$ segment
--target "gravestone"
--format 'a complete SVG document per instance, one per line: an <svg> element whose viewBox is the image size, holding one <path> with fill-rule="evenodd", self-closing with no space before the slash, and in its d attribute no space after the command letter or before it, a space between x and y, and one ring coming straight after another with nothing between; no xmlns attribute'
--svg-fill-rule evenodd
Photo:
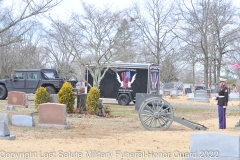
<svg viewBox="0 0 240 160"><path fill-rule="evenodd" d="M83 110L81 111L86 111L86 102L87 94L78 94L76 95L77 97L77 108L81 108Z"/></svg>
<svg viewBox="0 0 240 160"><path fill-rule="evenodd" d="M50 103L58 103L58 95L56 94L50 94Z"/></svg>
<svg viewBox="0 0 240 160"><path fill-rule="evenodd" d="M9 114L5 113L0 113L0 121L2 121L6 123L7 125L11 124L11 120L10 119Z"/></svg>
<svg viewBox="0 0 240 160"><path fill-rule="evenodd" d="M209 133L191 133L190 138L190 149L189 153L195 153L196 157L192 157L186 158L186 160L207 159L213 159L220 160L232 159L230 160L240 159L240 136L238 135L234 135L219 133L211 133L207 132Z"/></svg>
<svg viewBox="0 0 240 160"><path fill-rule="evenodd" d="M7 105L12 106L25 107L25 104L26 96L24 92L14 91L10 91L12 92L8 92L8 96Z"/></svg>
<svg viewBox="0 0 240 160"><path fill-rule="evenodd" d="M233 92L229 94L229 98L230 102L232 100L240 100L239 95L239 93Z"/></svg>
<svg viewBox="0 0 240 160"><path fill-rule="evenodd" d="M171 98L178 98L178 93L177 89L171 89L170 92Z"/></svg>
<svg viewBox="0 0 240 160"><path fill-rule="evenodd" d="M13 115L12 118L12 125L21 126L31 127L35 126L35 122L32 116L22 115Z"/></svg>
<svg viewBox="0 0 240 160"><path fill-rule="evenodd" d="M203 90L196 90L194 93L194 98L198 99L207 98L207 91Z"/></svg>
<svg viewBox="0 0 240 160"><path fill-rule="evenodd" d="M39 123L35 126L49 128L53 128L66 129L70 127L70 124L67 124L66 121L66 106L65 104L53 103L44 103L39 105L39 109L38 113L39 117Z"/></svg>
<svg viewBox="0 0 240 160"><path fill-rule="evenodd" d="M141 105L144 100L150 97L159 97L161 100L162 96L162 95L157 94L153 94L141 93L136 93L136 100L135 107L135 111L138 111Z"/></svg>
<svg viewBox="0 0 240 160"><path fill-rule="evenodd" d="M207 91L205 90L195 90L194 94L194 98L190 100L194 101L205 102L209 102L209 99L207 95Z"/></svg>
<svg viewBox="0 0 240 160"><path fill-rule="evenodd" d="M0 122L0 139L9 140L13 140L17 137L14 135L10 135L10 132L6 123L7 122L1 121Z"/></svg>
<svg viewBox="0 0 240 160"><path fill-rule="evenodd" d="M188 96L187 100L191 100L194 99L194 93L187 93L187 98Z"/></svg>

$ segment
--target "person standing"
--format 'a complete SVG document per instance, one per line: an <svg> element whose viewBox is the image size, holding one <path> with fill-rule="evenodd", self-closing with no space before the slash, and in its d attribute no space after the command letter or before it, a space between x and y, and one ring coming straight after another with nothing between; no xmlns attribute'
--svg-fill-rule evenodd
<svg viewBox="0 0 240 160"><path fill-rule="evenodd" d="M228 88L226 86L226 79L220 78L220 87L218 93L218 97L216 97L217 102L218 100L217 106L218 104L218 111L219 125L219 129L226 129L226 107L228 104Z"/></svg>

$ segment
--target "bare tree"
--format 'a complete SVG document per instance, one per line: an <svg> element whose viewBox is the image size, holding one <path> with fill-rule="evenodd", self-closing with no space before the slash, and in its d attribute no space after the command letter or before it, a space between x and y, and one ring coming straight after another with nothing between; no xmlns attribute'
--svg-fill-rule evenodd
<svg viewBox="0 0 240 160"><path fill-rule="evenodd" d="M239 25L235 22L239 22L239 19L237 15L236 10L232 5L230 1L218 0L220 1L215 1L211 7L212 14L212 25L213 37L215 41L215 46L216 54L212 54L212 59L218 63L214 64L215 83L218 83L222 64L223 60L223 55L234 50L230 49L234 42L240 38L239 33Z"/></svg>
<svg viewBox="0 0 240 160"><path fill-rule="evenodd" d="M161 79L162 82L164 83L168 83L174 81L178 81L178 78L177 69L174 64L175 64L174 61L175 61L174 56L170 55L169 55L165 57L161 65L162 69L161 67L162 72L160 73Z"/></svg>
<svg viewBox="0 0 240 160"><path fill-rule="evenodd" d="M93 78L93 86L99 88L101 80L108 69L108 66L111 61L112 57L117 53L117 49L122 46L124 41L120 41L118 36L121 23L124 18L124 14L121 11L111 12L109 8L106 8L102 10L98 10L95 6L86 4L87 3L81 2L84 10L84 14L82 15L73 14L72 18L76 31L78 31L78 34L81 39L78 39L79 43L79 46L75 46L75 48L80 48L76 53L78 62L86 67L89 71ZM94 67L93 67L89 64L94 64Z"/></svg>
<svg viewBox="0 0 240 160"><path fill-rule="evenodd" d="M189 39L188 37L184 37L184 41L185 41L195 47L199 47L201 52L203 56L204 66L204 81L206 86L208 86L208 78L209 58L209 46L213 44L209 38L210 33L211 19L211 13L210 9L211 1L209 0L204 0L196 1L196 3L195 3L191 0L190 1L190 5L187 4L187 1L183 1L181 5L179 3L180 9L180 11L183 18L183 21L182 30L185 31L185 35L194 34L195 38L193 39Z"/></svg>
<svg viewBox="0 0 240 160"><path fill-rule="evenodd" d="M36 36L36 29L34 33L35 34L31 33L33 29L37 25L35 19L37 15L44 13L50 10L61 2L61 0L26 0L18 1L14 3L10 4L12 2L4 0L1 0L0 3L0 59L0 69L1 77L8 77L14 68L23 67L28 67L32 64L41 66L37 60L41 60L35 57L30 60L30 57L36 56L35 51L38 49L35 42L39 41L38 37L31 37L31 34L35 36ZM29 44L30 42L35 44Z"/></svg>
<svg viewBox="0 0 240 160"><path fill-rule="evenodd" d="M14 69L25 68L41 68L45 67L46 63L46 55L44 55L41 51L41 44L40 42L42 37L40 33L38 32L40 25L34 24L36 25L30 28L25 34L21 36L21 41L9 44L5 46L0 47L0 61L1 59L0 68L0 77L4 78L5 77L9 77ZM7 32L4 33L3 39L7 38Z"/></svg>
<svg viewBox="0 0 240 160"><path fill-rule="evenodd" d="M123 36L129 36L127 24L123 23L125 18L123 12L118 11L114 12L110 12L110 8L106 8L102 10L100 10L93 5L90 5L82 1L83 14L73 13L69 19L68 23L57 20L50 18L52 23L52 27L50 31L47 31L48 35L48 44L46 48L52 56L50 56L55 65L62 71L68 66L65 72L69 72L69 68L72 67L71 63L78 63L80 68L84 67L88 69L94 80L92 85L98 88L100 86L100 82L108 68L109 64L113 59L113 56L124 51L120 51L122 44L128 44L129 38Z"/></svg>
<svg viewBox="0 0 240 160"><path fill-rule="evenodd" d="M239 39L235 41L234 42L230 49L233 51L231 51L226 53L225 58L225 63L227 64L229 65L227 65L230 72L233 76L233 80L240 79L240 69L238 68L234 68L233 65L240 62L240 41ZM227 78L229 78L228 76Z"/></svg>
<svg viewBox="0 0 240 160"><path fill-rule="evenodd" d="M0 3L0 19L1 25L0 30L0 34L4 34L6 31L13 30L20 23L24 23L24 21L32 17L46 12L50 10L61 2L61 0L38 0L40 1L32 0L23 0L15 4L14 4L10 7L3 6L2 3L5 1L3 0ZM19 28L17 32L14 32L14 35L11 36L9 40L0 44L0 47L3 46L13 43L20 40L22 35L26 32L26 28ZM17 12L16 13L15 9L18 8ZM21 8L19 11L19 7Z"/></svg>
<svg viewBox="0 0 240 160"><path fill-rule="evenodd" d="M21 41L13 44L13 45L18 46L20 50L19 53L14 50L15 53L14 53L17 58L19 62L16 67L19 68L42 68L46 66L47 62L47 55L42 52L42 42L43 38L42 27L43 27L40 23L36 24L35 22L35 26L31 27L31 29L22 36Z"/></svg>
<svg viewBox="0 0 240 160"><path fill-rule="evenodd" d="M82 44L81 43L81 39L76 29L71 23L69 24L63 22L59 20L53 20L52 18L48 18L51 20L51 30L46 30L47 36L46 34L46 39L45 50L48 54L49 56L49 60L51 64L51 67L57 69L59 73L60 76L67 78L69 78L77 74L76 73L76 72L72 65L76 60L76 56L79 51L80 53L79 49Z"/></svg>
<svg viewBox="0 0 240 160"><path fill-rule="evenodd" d="M154 58L155 59L155 63L160 64L161 60L163 60L165 55L167 56L167 54L171 49L172 48L168 47L172 42L175 37L175 36L172 35L172 30L176 27L177 21L173 15L173 5L169 5L169 1L163 0L145 0L144 3L144 7L139 6L138 4L134 4L133 12L129 13L129 14L136 23L136 24L140 30L141 33L139 33L143 42L144 42L150 53Z"/></svg>
<svg viewBox="0 0 240 160"><path fill-rule="evenodd" d="M191 82L195 87L195 73L197 62L198 64L200 60L199 55L197 49L192 46L193 45L186 45L180 48L181 56L180 60L182 63L182 64L178 70L179 70L179 74L181 74L182 80L184 82L190 83ZM185 75L187 74L188 76Z"/></svg>
<svg viewBox="0 0 240 160"><path fill-rule="evenodd" d="M188 1L186 0L182 0L182 3L179 3L180 12L183 18L182 23L182 31L184 31L184 36L182 36L185 42L195 47L201 49L199 50L202 55L204 67L204 83L208 88L209 78L209 69L211 68L211 64L213 60L217 60L218 68L217 67L218 76L219 78L222 59L222 55L226 53L228 49L229 45L235 38L231 37L232 33L236 31L236 30L228 25L232 23L234 14L234 10L231 6L231 3L227 2L226 4L224 0L217 1L215 0L201 0L193 2L193 0ZM189 35L192 34L193 36L189 37L185 35ZM215 51L214 49L216 45L216 49ZM218 52L218 54L215 52L216 51ZM194 36L194 39L192 37Z"/></svg>
<svg viewBox="0 0 240 160"><path fill-rule="evenodd" d="M116 42L120 44L118 46L117 44L116 52L117 53L113 55L112 59L113 61L132 62L137 62L136 58L137 54L137 50L136 45L137 45L136 40L139 38L136 38L136 28L131 20L127 19L123 19L117 33Z"/></svg>

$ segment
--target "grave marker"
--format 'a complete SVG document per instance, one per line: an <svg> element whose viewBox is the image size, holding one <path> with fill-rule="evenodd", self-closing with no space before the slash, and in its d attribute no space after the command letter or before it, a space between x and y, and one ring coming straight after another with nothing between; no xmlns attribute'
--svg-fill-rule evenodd
<svg viewBox="0 0 240 160"><path fill-rule="evenodd" d="M178 93L177 89L170 89L170 94L172 98L178 98Z"/></svg>
<svg viewBox="0 0 240 160"><path fill-rule="evenodd" d="M5 113L0 113L0 121L2 121L6 122L7 125L11 124L11 120L10 119L9 114Z"/></svg>
<svg viewBox="0 0 240 160"><path fill-rule="evenodd" d="M239 93L236 93L234 92L229 94L229 98L230 102L232 100L240 100Z"/></svg>
<svg viewBox="0 0 240 160"><path fill-rule="evenodd" d="M14 135L10 135L10 132L6 123L7 122L1 121L0 122L0 139L11 140L15 139L17 137Z"/></svg>
<svg viewBox="0 0 240 160"><path fill-rule="evenodd" d="M194 99L194 93L187 93L188 100L190 100Z"/></svg>
<svg viewBox="0 0 240 160"><path fill-rule="evenodd" d="M207 98L207 91L203 90L196 90L194 93L194 98L196 99L200 99Z"/></svg>
<svg viewBox="0 0 240 160"><path fill-rule="evenodd" d="M208 94L206 90L195 90L194 94L194 98L193 99L189 99L193 101L205 102L209 102Z"/></svg>
<svg viewBox="0 0 240 160"><path fill-rule="evenodd" d="M53 103L44 103L39 105L39 109L38 113L39 117L39 124L37 124L37 126L41 127L52 128L50 127L65 129L70 127L70 125L66 123L66 106L65 104Z"/></svg>
<svg viewBox="0 0 240 160"><path fill-rule="evenodd" d="M12 92L8 92L8 99L7 104L10 105L22 107L25 107L25 104L26 96L24 92L14 91L10 91Z"/></svg>
<svg viewBox="0 0 240 160"><path fill-rule="evenodd" d="M215 160L222 159L232 159L230 160L239 159L240 157L240 136L238 135L234 135L219 133L192 133L190 136L190 153L196 153L196 157L186 158L186 160L199 159L202 157L199 156L203 156L202 158L207 159L217 159ZM204 153L204 151L208 152L210 153ZM212 157L206 157L209 156L212 155Z"/></svg>
<svg viewBox="0 0 240 160"><path fill-rule="evenodd" d="M50 103L58 103L58 95L56 94L50 94Z"/></svg>
<svg viewBox="0 0 240 160"><path fill-rule="evenodd" d="M35 126L35 122L32 116L22 115L13 115L12 118L12 124L18 126L22 126L31 127Z"/></svg>

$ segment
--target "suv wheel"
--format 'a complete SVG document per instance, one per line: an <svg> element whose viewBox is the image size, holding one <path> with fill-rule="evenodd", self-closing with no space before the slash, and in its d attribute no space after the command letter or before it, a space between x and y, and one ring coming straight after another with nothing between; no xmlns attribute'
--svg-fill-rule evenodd
<svg viewBox="0 0 240 160"><path fill-rule="evenodd" d="M54 88L51 86L47 86L46 89L50 94L56 94L56 92L55 88Z"/></svg>
<svg viewBox="0 0 240 160"><path fill-rule="evenodd" d="M6 86L0 85L0 100L5 100L7 96L7 91L5 87Z"/></svg>

